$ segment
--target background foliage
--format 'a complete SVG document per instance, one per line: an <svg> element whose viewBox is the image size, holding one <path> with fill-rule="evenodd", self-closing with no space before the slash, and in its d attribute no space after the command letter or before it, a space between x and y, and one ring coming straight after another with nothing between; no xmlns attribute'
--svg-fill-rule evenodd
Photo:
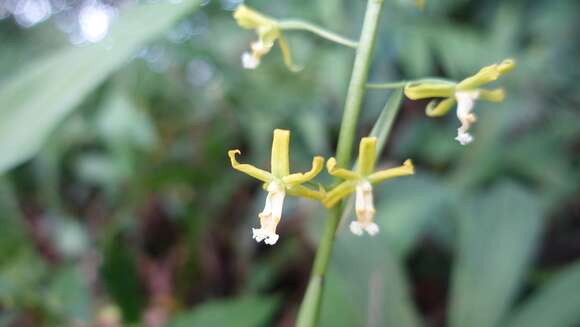
<svg viewBox="0 0 580 327"><path fill-rule="evenodd" d="M323 209L315 202L289 199L280 229L281 238L275 248L256 244L249 237L264 196L256 182L228 168L226 149L241 147L248 161L267 166L272 128L291 128L293 168L305 171L313 154L333 155L353 52L300 32L287 34L297 62L306 66L298 75L287 71L277 50L268 55L257 71L242 70L239 57L255 36L236 27L230 13L238 2L183 0L179 2L107 3L120 10L106 39L96 44L70 45L71 35L61 31L63 17L73 16L84 2L72 2L43 22L26 29L6 1L0 7L0 205L0 326L122 325L173 326L292 326L305 286L324 217ZM424 103L405 100L381 164L388 165L413 157L418 174L382 185L377 196L379 237L356 238L342 225L332 260L322 312L322 326L571 326L580 323L578 284L580 280L580 145L579 112L580 4L574 0L428 1L426 11L418 12L411 1L386 1L371 79L378 82L434 76L461 80L481 67L511 56L518 60L518 68L503 80L509 98L501 104L479 103L474 144L463 148L453 140L457 123L453 115L435 120L424 117ZM255 1L247 4L278 17L301 17L355 38L365 4L361 1ZM388 91L369 91L362 115L361 137L369 132L388 97Z"/></svg>

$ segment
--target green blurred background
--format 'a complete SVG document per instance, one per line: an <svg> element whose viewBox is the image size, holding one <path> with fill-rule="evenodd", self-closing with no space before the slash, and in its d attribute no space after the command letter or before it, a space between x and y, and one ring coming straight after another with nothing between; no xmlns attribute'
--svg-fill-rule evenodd
<svg viewBox="0 0 580 327"><path fill-rule="evenodd" d="M293 326L324 221L324 209L313 201L289 198L279 227L280 241L273 247L255 243L250 236L265 197L258 182L231 169L225 152L240 147L245 161L267 168L273 128L292 129L291 163L296 172L307 169L313 154L333 156L354 51L301 32L286 33L297 63L306 67L299 73L288 72L276 47L255 72L242 69L239 58L256 34L238 28L230 15L240 0L119 1L75 0L0 0L0 326ZM321 319L321 326L474 326L563 327L580 325L580 2L572 0L490 1L429 0L423 13L409 0L386 0L370 80L380 82L436 76L460 80L485 66L513 56L519 67L500 81L509 97L501 104L478 103L474 143L464 148L453 140L458 123L454 113L436 120L424 116L425 102L404 101L380 164L392 166L412 157L417 174L376 187L377 220L382 232L375 238L353 236L346 228L352 213L340 227L328 278ZM304 18L354 39L359 34L365 1L318 0L254 1L246 3L275 17ZM367 135L390 95L388 91L368 91L357 133Z"/></svg>

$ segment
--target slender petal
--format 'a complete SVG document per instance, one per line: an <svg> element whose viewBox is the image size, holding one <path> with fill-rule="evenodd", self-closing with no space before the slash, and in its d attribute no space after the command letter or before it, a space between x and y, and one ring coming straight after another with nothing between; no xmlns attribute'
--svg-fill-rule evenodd
<svg viewBox="0 0 580 327"><path fill-rule="evenodd" d="M321 201L325 198L326 194L326 193L323 187L321 185L318 191L313 190L305 186L301 185L297 185L291 187L287 189L287 194L293 196L299 196L313 199Z"/></svg>
<svg viewBox="0 0 580 327"><path fill-rule="evenodd" d="M356 186L357 182L356 180L348 180L343 182L334 188L326 194L326 197L322 201L323 205L328 208L334 207L340 200L347 196L354 191Z"/></svg>
<svg viewBox="0 0 580 327"><path fill-rule="evenodd" d="M327 162L327 170L330 175L334 176L339 177L346 180L356 180L361 178L362 176L355 172L345 169L336 167L337 163L335 158L330 158Z"/></svg>
<svg viewBox="0 0 580 327"><path fill-rule="evenodd" d="M282 178L285 176L289 175L289 153L290 131L287 130L275 129L273 133L273 138L271 154L271 174L277 178Z"/></svg>
<svg viewBox="0 0 580 327"><path fill-rule="evenodd" d="M359 155L358 159L357 168L359 175L366 176L370 174L374 171L376 159L376 149L377 137L365 137L361 139L359 147Z"/></svg>
<svg viewBox="0 0 580 327"><path fill-rule="evenodd" d="M418 83L409 83L405 86L404 91L405 95L409 98L413 100L436 97L442 97L446 98L454 95L455 83L424 83L420 82Z"/></svg>
<svg viewBox="0 0 580 327"><path fill-rule="evenodd" d="M368 176L367 179L370 183L377 183L389 179L396 177L405 176L414 174L414 167L411 160L407 159L401 166L394 168L378 171Z"/></svg>
<svg viewBox="0 0 580 327"><path fill-rule="evenodd" d="M283 56L283 60L288 69L293 72L297 72L303 69L302 68L302 67L293 63L293 61L289 45L282 33L279 34L278 43L279 45Z"/></svg>
<svg viewBox="0 0 580 327"><path fill-rule="evenodd" d="M285 184L291 185L302 184L311 180L317 176L323 168L324 164L324 158L320 156L317 156L313 158L312 166L311 170L305 173L296 173L285 176L282 179Z"/></svg>
<svg viewBox="0 0 580 327"><path fill-rule="evenodd" d="M457 103L454 97L450 97L440 101L438 100L433 100L429 102L426 108L426 112L427 116L432 117L439 117L444 115L448 113L451 108Z"/></svg>
<svg viewBox="0 0 580 327"><path fill-rule="evenodd" d="M457 84L457 90L472 90L477 88L483 85L491 82L497 80L501 76L506 73L512 70L515 66L515 61L511 59L506 59L500 63L484 67L480 71L474 75L465 79Z"/></svg>
<svg viewBox="0 0 580 327"><path fill-rule="evenodd" d="M228 155L230 159L232 167L235 169L255 178L266 183L270 181L273 177L270 173L264 170L255 167L255 166L248 164L243 164L239 163L236 159L236 155L241 154L241 151L237 149L228 151Z"/></svg>

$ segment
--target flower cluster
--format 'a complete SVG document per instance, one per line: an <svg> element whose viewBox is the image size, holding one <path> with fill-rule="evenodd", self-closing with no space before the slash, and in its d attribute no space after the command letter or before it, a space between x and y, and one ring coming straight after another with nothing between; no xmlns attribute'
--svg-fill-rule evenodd
<svg viewBox="0 0 580 327"><path fill-rule="evenodd" d="M260 228L253 228L253 238L257 241L272 245L279 239L276 228L281 219L284 199L287 195L304 197L318 200L327 208L335 207L343 198L355 193L355 210L357 219L350 224L350 229L353 234L360 235L366 233L372 236L379 232L379 227L374 221L375 209L373 199L373 185L393 178L415 174L411 160L406 160L401 166L388 169L375 171L377 152L376 147L377 139L373 137L365 137L361 139L356 167L352 170L339 166L333 157L326 162L327 173L344 181L327 191L321 185L317 190L307 186L324 168L324 159L319 156L314 157L311 170L305 173L289 173L289 151L290 131L275 129L273 138L271 162L271 172L265 171L248 164L240 164L235 157L242 152L238 150L230 150L228 154L233 168L249 175L263 182L263 187L267 192L266 203L263 211L259 214ZM404 94L412 100L438 98L429 102L426 108L426 114L430 117L438 117L447 114L453 106L457 106L456 113L461 125L457 130L456 140L463 145L471 143L474 138L469 132L471 125L476 122L477 118L473 111L476 100L496 102L504 101L505 93L503 89L485 89L481 87L494 81L514 68L515 62L509 58L499 63L485 67L475 74L459 82L454 82L436 79L424 79L411 82L378 84L373 86L380 88L404 87ZM297 29L307 30L337 43L358 49L358 42L352 41L304 22L277 20L261 14L241 4L234 13L234 17L239 25L243 28L254 30L259 39L251 44L251 52L245 52L242 56L242 63L245 68L254 69L260 64L262 57L268 53L276 42L280 45L285 64L292 70L298 69L292 62L289 47L282 34L282 30ZM416 5L421 8L425 5L424 1L417 0Z"/></svg>
<svg viewBox="0 0 580 327"><path fill-rule="evenodd" d="M346 180L327 193L321 186L317 191L303 185L312 180L321 172L324 165L324 159L319 156L314 157L311 170L305 173L290 173L289 164L289 150L290 132L286 130L275 129L273 135L270 172L258 168L252 165L239 163L235 157L242 152L236 149L228 152L232 167L263 182L263 188L268 192L264 209L258 216L260 221L260 228L252 229L254 239L258 242L263 241L267 244L272 245L276 243L279 237L276 231L277 226L281 219L284 199L286 195L305 197L321 201L328 208L335 206L339 201L351 193L356 191L356 209L357 221L351 222L350 229L354 234L361 235L365 231L372 236L380 230L373 220L375 212L373 200L372 185L395 177L414 174L413 164L409 159L400 167L374 172L376 157L376 138L368 137L361 139L357 169L353 171L337 167L335 159L331 157L327 163L327 169L329 174Z"/></svg>

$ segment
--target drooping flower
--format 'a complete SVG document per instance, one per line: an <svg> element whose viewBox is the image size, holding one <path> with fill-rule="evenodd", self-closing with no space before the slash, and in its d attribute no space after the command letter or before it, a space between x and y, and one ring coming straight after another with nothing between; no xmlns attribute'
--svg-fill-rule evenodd
<svg viewBox="0 0 580 327"><path fill-rule="evenodd" d="M289 165L289 151L290 131L286 130L276 129L273 133L273 137L271 157L271 170L270 172L257 168L252 165L239 163L236 159L236 155L242 153L237 149L228 151L228 155L230 159L232 167L263 182L263 187L268 193L263 211L258 215L260 222L260 228L253 228L253 238L258 242L264 241L267 244L272 245L276 243L279 237L276 231L277 226L281 219L284 199L286 195L305 197L320 200L324 199L325 193L323 189L316 191L302 185L316 177L323 168L324 160L320 155L313 158L312 169L305 173L296 173L290 174Z"/></svg>
<svg viewBox="0 0 580 327"><path fill-rule="evenodd" d="M492 89L494 90L481 89L480 87L494 81L514 68L515 64L514 60L510 59L506 59L500 63L484 67L478 73L465 79L458 83L440 80L427 80L409 83L405 87L405 95L413 100L429 98L445 98L442 100L433 100L429 102L426 108L426 114L431 117L437 117L445 115L457 103L456 113L461 125L457 131L457 137L455 138L461 145L466 145L472 142L474 138L468 131L471 125L476 122L477 118L473 111L476 100L482 100L494 102L499 102L503 101L505 97L505 93L503 89Z"/></svg>
<svg viewBox="0 0 580 327"><path fill-rule="evenodd" d="M377 139L374 137L366 137L361 139L359 147L358 163L355 171L348 170L343 168L338 168L336 160L331 157L327 162L327 169L330 174L346 180L330 191L322 201L325 206L329 208L335 206L339 201L353 192L355 192L355 209L357 220L350 223L350 228L351 232L357 235L362 235L364 230L371 236L379 233L379 227L374 221L375 210L373 200L373 185L395 177L410 175L414 174L414 168L411 160L406 160L401 166L384 170L375 171L376 156L376 145Z"/></svg>
<svg viewBox="0 0 580 327"><path fill-rule="evenodd" d="M245 29L250 29L255 31L258 36L258 40L252 43L250 47L251 51L243 53L241 58L243 67L247 69L254 69L258 67L261 61L262 57L268 53L277 41L282 53L284 62L289 69L293 71L301 70L293 62L289 46L281 31L278 21L270 17L264 15L244 5L239 5L233 15L239 26Z"/></svg>

